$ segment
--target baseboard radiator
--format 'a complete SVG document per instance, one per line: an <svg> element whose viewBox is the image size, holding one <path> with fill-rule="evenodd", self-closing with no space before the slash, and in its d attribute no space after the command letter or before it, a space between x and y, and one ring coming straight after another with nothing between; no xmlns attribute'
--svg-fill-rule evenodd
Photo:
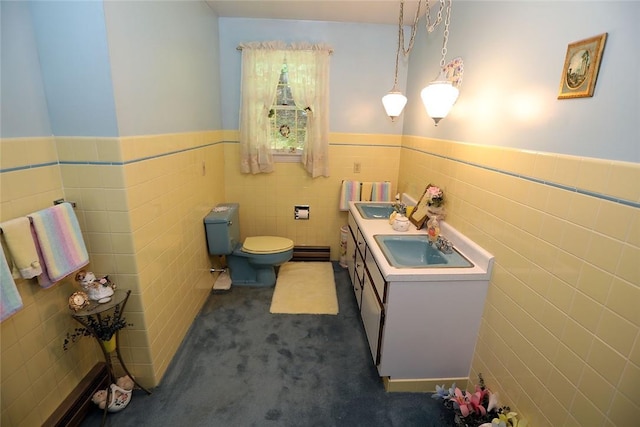
<svg viewBox="0 0 640 427"><path fill-rule="evenodd" d="M94 405L91 400L94 393L99 390L107 388L109 381L107 368L105 362L98 362L72 391L48 419L43 423L43 427L48 427L79 426Z"/></svg>
<svg viewBox="0 0 640 427"><path fill-rule="evenodd" d="M293 251L293 256L292 261L323 261L330 262L330 246L302 246L294 246Z"/></svg>

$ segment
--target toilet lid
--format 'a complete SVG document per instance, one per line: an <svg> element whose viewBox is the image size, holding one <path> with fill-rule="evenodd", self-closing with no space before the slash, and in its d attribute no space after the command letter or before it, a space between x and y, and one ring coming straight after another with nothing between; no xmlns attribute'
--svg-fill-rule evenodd
<svg viewBox="0 0 640 427"><path fill-rule="evenodd" d="M266 254L282 252L292 249L294 245L292 240L287 238L270 236L255 236L253 237L247 237L244 241L242 249L244 252L256 254Z"/></svg>

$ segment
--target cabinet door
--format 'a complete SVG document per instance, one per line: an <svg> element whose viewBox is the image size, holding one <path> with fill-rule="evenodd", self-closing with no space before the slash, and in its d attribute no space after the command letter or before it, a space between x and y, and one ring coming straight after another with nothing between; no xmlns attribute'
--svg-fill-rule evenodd
<svg viewBox="0 0 640 427"><path fill-rule="evenodd" d="M384 321L384 309L377 296L368 274L365 273L362 294L361 316L372 356L375 365L380 364L380 352L382 329Z"/></svg>
<svg viewBox="0 0 640 427"><path fill-rule="evenodd" d="M355 265L354 267L355 273L353 277L353 287L359 309L361 307L361 303L363 283L365 273L364 268L364 261L360 252L356 247L355 254Z"/></svg>
<svg viewBox="0 0 640 427"><path fill-rule="evenodd" d="M357 248L360 252L363 258L365 254L366 244L364 237L360 229L358 229L356 235L356 242Z"/></svg>
<svg viewBox="0 0 640 427"><path fill-rule="evenodd" d="M387 283L384 279L384 277L380 271L376 262L373 256L369 250L367 250L365 261L366 270L370 275L371 281L380 301L384 304L387 302Z"/></svg>
<svg viewBox="0 0 640 427"><path fill-rule="evenodd" d="M347 249L346 253L347 261L347 266L349 274L350 280L351 278L352 283L355 283L354 272L355 274L355 260L356 248L355 239L353 236L351 228L347 238Z"/></svg>

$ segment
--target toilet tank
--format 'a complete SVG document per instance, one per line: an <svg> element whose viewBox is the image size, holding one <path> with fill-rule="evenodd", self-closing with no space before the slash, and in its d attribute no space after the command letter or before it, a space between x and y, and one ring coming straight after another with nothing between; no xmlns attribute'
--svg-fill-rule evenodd
<svg viewBox="0 0 640 427"><path fill-rule="evenodd" d="M224 255L232 253L240 239L239 222L239 203L227 203L225 204L219 204L211 210L211 212L204 218L204 222L208 251L212 255Z"/></svg>

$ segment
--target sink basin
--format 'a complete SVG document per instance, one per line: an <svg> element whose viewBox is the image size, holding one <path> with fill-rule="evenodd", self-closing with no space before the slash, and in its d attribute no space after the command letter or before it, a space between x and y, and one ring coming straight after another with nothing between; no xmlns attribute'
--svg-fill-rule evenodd
<svg viewBox="0 0 640 427"><path fill-rule="evenodd" d="M474 265L462 255L454 248L451 254L446 254L438 250L435 246L429 245L428 237L425 235L375 235L374 237L390 265L397 268L470 268Z"/></svg>
<svg viewBox="0 0 640 427"><path fill-rule="evenodd" d="M355 205L357 209L361 216L365 219L388 219L392 212L394 212L393 204L389 203L373 203L375 202L368 203L356 203Z"/></svg>

